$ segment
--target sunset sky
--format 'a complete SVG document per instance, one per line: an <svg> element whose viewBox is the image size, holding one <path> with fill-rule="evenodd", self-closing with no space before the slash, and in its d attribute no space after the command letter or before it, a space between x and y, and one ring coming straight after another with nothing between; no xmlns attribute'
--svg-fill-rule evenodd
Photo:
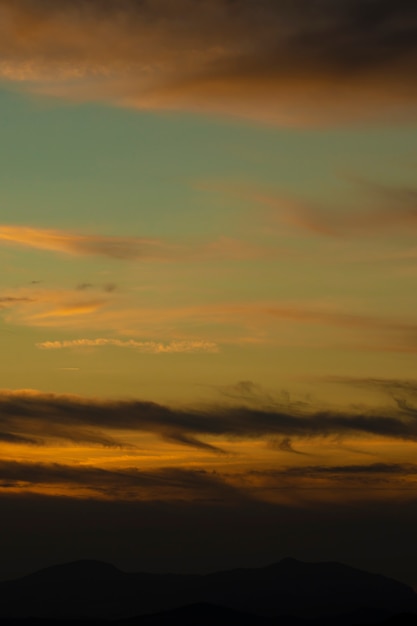
<svg viewBox="0 0 417 626"><path fill-rule="evenodd" d="M417 586L417 288L417 3L407 0L0 0L0 446L0 538L2 578L74 558L99 558L128 569L199 571L239 565L262 565L286 556L316 560L337 560L396 577Z"/></svg>

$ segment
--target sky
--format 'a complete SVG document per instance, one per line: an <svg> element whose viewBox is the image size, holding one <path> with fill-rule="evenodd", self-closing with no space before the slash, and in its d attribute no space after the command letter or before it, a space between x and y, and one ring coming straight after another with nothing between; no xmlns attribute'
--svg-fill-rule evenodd
<svg viewBox="0 0 417 626"><path fill-rule="evenodd" d="M0 0L0 484L0 579L76 558L98 558L132 571L205 571L244 565L263 565L287 556L310 560L336 560L392 576L417 587L417 384L416 367L417 345L417 7L414 0L88 0Z"/></svg>

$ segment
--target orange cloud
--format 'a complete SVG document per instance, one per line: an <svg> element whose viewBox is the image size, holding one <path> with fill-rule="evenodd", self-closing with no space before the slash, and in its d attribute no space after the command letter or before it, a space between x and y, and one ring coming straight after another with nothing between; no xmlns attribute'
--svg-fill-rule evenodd
<svg viewBox="0 0 417 626"><path fill-rule="evenodd" d="M117 260L172 261L223 259L236 260L276 256L276 252L272 251L243 242L225 237L221 237L211 242L196 242L188 244L181 244L159 239L132 237L116 237L78 234L65 231L22 226L0 225L0 241L10 244L23 246L35 249L68 254L88 256L103 256Z"/></svg>
<svg viewBox="0 0 417 626"><path fill-rule="evenodd" d="M102 305L102 301L92 301L90 302L81 302L69 304L67 306L54 309L37 314L33 316L33 319L43 319L51 317L57 318L75 316L88 314L95 313L100 309Z"/></svg>
<svg viewBox="0 0 417 626"><path fill-rule="evenodd" d="M355 406L339 410L309 401L297 402L260 398L252 404L244 399L232 404L175 407L137 399L124 400L102 400L71 395L49 394L25 390L0 390L0 441L10 444L25 446L31 445L44 446L67 442L84 445L132 449L132 442L140 444L140 433L152 434L168 442L198 449L206 452L219 453L228 441L260 441L276 447L287 454L293 454L292 443L314 439L361 439L369 444L371 438L383 438L390 441L417 443L416 407L406 403L395 406ZM128 438L129 444L118 437Z"/></svg>
<svg viewBox="0 0 417 626"><path fill-rule="evenodd" d="M197 183L195 188L236 197L248 204L263 207L265 218L282 226L329 238L382 236L387 234L391 236L393 232L407 234L417 229L417 188L401 187L390 187L362 181L358 181L355 191L361 191L360 207L355 204L329 208L318 204L292 197L273 189L263 188L243 182L238 184L209 181ZM398 258L414 258L416 254L415 249L398 252Z"/></svg>
<svg viewBox="0 0 417 626"><path fill-rule="evenodd" d="M325 124L343 121L376 119L388 122L415 119L417 96L415 69L417 55L416 36L416 7L412 2L372 3L372 10L359 7L357 0L325 0L313 4L308 0L264 0L260 4L249 0L197 2L193 0L149 0L145 3L126 0L111 3L95 0L80 4L65 0L55 3L44 0L0 0L0 75L6 80L18 82L27 89L69 99L100 100L147 110L184 110L238 117L276 124Z"/></svg>
<svg viewBox="0 0 417 626"><path fill-rule="evenodd" d="M320 301L273 301L206 303L188 306L155 307L136 302L135 294L120 294L116 291L92 299L89 291L28 288L7 293L0 301L5 321L26 326L72 330L116 333L120 337L88 338L45 342L38 347L51 349L78 347L98 347L102 346L129 347L146 352L215 352L220 344L244 345L258 343L273 345L284 341L286 345L325 346L372 351L416 352L416 320L396 316L350 310L345 303ZM313 329L321 326L327 330L320 335L319 345ZM302 334L296 327L302 328ZM124 339L130 335L133 339Z"/></svg>
<svg viewBox="0 0 417 626"><path fill-rule="evenodd" d="M10 323L39 326L57 324L63 326L80 323L92 324L92 314L99 315L111 304L112 300L111 294L101 297L92 298L90 294L81 295L79 291L60 289L44 289L35 287L16 290L10 295L0 298L0 307L4 312L4 319Z"/></svg>
<svg viewBox="0 0 417 626"><path fill-rule="evenodd" d="M213 353L220 351L218 347L215 343L203 340L197 341L189 341L181 340L166 342L144 341L138 341L133 339L125 340L103 338L95 339L80 339L60 341L46 341L36 344L39 348L51 350L70 348L101 347L108 346L126 348L132 348L145 353L160 354L204 352Z"/></svg>
<svg viewBox="0 0 417 626"><path fill-rule="evenodd" d="M128 237L111 237L75 234L57 230L33 228L33 227L0 225L0 240L12 244L16 244L42 250L79 255L97 255L106 256L117 259L139 259L143 258L164 259L175 256L175 247L156 239L152 239Z"/></svg>
<svg viewBox="0 0 417 626"><path fill-rule="evenodd" d="M388 463L384 462L364 464L293 466L278 465L273 468L244 470L234 474L218 470L209 472L205 469L177 467L153 468L146 471L140 470L136 467L116 467L111 469L90 465L0 460L1 477L0 490L5 489L20 493L29 491L41 493L62 493L71 497L87 494L91 497L111 499L146 500L162 500L166 501L190 499L199 501L222 500L235 502L241 500L254 498L276 500L278 491L312 488L333 492L332 499L346 498L345 488L354 489L356 497L362 490L368 498L372 489L384 487L384 497L390 500L395 489L415 491L417 466L411 463Z"/></svg>

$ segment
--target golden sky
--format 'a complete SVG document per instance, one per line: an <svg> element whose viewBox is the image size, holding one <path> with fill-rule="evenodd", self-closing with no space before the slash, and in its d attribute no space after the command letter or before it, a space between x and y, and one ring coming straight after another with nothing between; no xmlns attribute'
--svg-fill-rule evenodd
<svg viewBox="0 0 417 626"><path fill-rule="evenodd" d="M412 1L202 0L76 0L0 0L0 259L2 274L0 293L0 502L11 511L0 528L7 542L3 576L86 552L121 563L176 569L262 561L292 552L297 557L342 559L417 582L412 562L417 550L411 531L416 515L417 375L417 245L417 129L417 10ZM133 521L128 530L113 519L131 510ZM24 512L35 519L33 532L18 523ZM73 534L59 511L78 519ZM125 540L136 532L142 540L130 551ZM193 544L179 529L193 528ZM171 549L160 538L172 531ZM213 528L200 520L213 515ZM234 540L233 527L245 519ZM94 523L100 530L90 545Z"/></svg>

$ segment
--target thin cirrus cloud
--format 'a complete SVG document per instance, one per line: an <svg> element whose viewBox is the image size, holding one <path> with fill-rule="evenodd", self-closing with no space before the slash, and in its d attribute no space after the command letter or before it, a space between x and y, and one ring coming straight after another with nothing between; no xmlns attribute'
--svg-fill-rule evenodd
<svg viewBox="0 0 417 626"><path fill-rule="evenodd" d="M283 206L283 210L278 210L275 215L277 219L297 229L307 231L314 234L329 237L371 237L388 235L392 238L393 233L409 235L417 230L417 191L408 189L391 189L380 187L374 196L371 207L366 206L369 202L365 201L365 205L361 210L351 208L333 211L305 203L280 201L276 199L265 197L258 198L263 202L272 206Z"/></svg>
<svg viewBox="0 0 417 626"><path fill-rule="evenodd" d="M321 489L331 489L342 484L365 488L367 493L371 487L408 486L412 490L417 471L416 464L373 463L368 465L283 466L273 469L243 471L235 476L217 471L172 467L143 470L133 467L109 469L88 465L66 465L58 463L42 463L2 460L0 464L0 490L12 490L22 492L50 487L86 491L94 497L118 500L130 499L137 500L160 500L171 501L185 498L200 501L243 501L262 496L262 491L303 487L307 484L312 485L319 482Z"/></svg>
<svg viewBox="0 0 417 626"><path fill-rule="evenodd" d="M32 302L32 299L28 297L17 297L8 296L4 297L0 297L0 309L5 309L17 304L24 303Z"/></svg>
<svg viewBox="0 0 417 626"><path fill-rule="evenodd" d="M235 197L247 204L257 206L259 216L259 207L264 208L264 217L271 222L313 235L331 238L373 237L396 234L409 235L417 230L417 189L412 187L391 187L359 180L352 190L361 192L361 198L350 205L327 208L316 203L292 197L273 189L264 188L242 182L237 184L207 181L197 183L196 188ZM404 257L413 254L402 251Z"/></svg>
<svg viewBox="0 0 417 626"><path fill-rule="evenodd" d="M91 339L84 338L80 339L59 341L45 341L36 344L38 348L49 350L55 350L73 348L107 347L132 348L141 352L153 354L197 353L198 352L215 353L219 351L218 345L213 342L201 340L178 340L167 342L145 341L140 341L132 339L126 340L107 338L101 338Z"/></svg>
<svg viewBox="0 0 417 626"><path fill-rule="evenodd" d="M78 255L96 255L128 260L144 258L166 258L172 255L173 251L169 246L156 239L151 239L127 237L104 237L75 234L57 230L8 225L0 225L0 240L5 243L18 245L41 250Z"/></svg>
<svg viewBox="0 0 417 626"><path fill-rule="evenodd" d="M0 489L25 491L29 489L49 487L84 490L99 498L122 500L126 499L155 500L161 499L168 501L189 498L200 501L216 499L236 501L250 498L236 487L229 484L219 475L212 472L175 467L160 468L144 471L135 467L119 468L112 470L93 466L77 465L65 465L57 463L39 463L1 460L0 465Z"/></svg>
<svg viewBox="0 0 417 626"><path fill-rule="evenodd" d="M74 296L74 291L62 289L40 289L36 287L16 290L17 295L3 297L0 301L0 310L4 311L4 319L8 322L29 325L51 325L55 322L58 326L65 326L70 323L70 319L83 320L89 320L93 314L98 315L111 301L110 297Z"/></svg>
<svg viewBox="0 0 417 626"><path fill-rule="evenodd" d="M245 404L208 406L196 408L171 406L137 400L127 401L109 401L28 391L11 391L5 390L0 392L0 434L4 437L10 436L28 440L41 446L55 440L76 442L83 444L110 447L133 447L117 437L122 433L128 435L145 433L152 434L166 441L215 453L225 452L224 447L217 445L219 437L223 440L256 440L268 442L282 438L283 442L329 438L364 438L381 437L390 440L417 442L417 410L399 406L378 408L354 408L342 411L315 406L311 403L295 404L276 403L252 406ZM284 450L290 451L284 442Z"/></svg>
<svg viewBox="0 0 417 626"><path fill-rule="evenodd" d="M211 303L188 306L156 307L137 306L134 300L111 293L97 297L91 297L88 289L84 293L65 290L36 289L11 292L0 303L6 322L33 327L56 328L77 331L101 331L134 336L129 339L114 337L78 337L66 341L51 340L38 343L39 348L54 349L108 346L134 348L143 352L165 353L186 352L217 352L220 344L244 344L248 341L275 345L277 330L284 327L288 328L303 327L307 335L288 337L286 343L293 341L317 347L308 333L316 327L334 328L340 338L322 336L320 346L329 345L343 347L362 350L413 353L417 351L415 320L411 318L354 311L339 303L312 301ZM229 332L232 324L234 333Z"/></svg>
<svg viewBox="0 0 417 626"><path fill-rule="evenodd" d="M81 234L58 230L2 224L0 228L0 242L46 251L81 256L103 256L111 259L137 261L179 261L222 259L249 259L276 256L276 252L259 247L245 242L225 237L221 237L215 241L187 245L174 243L160 239L133 237L101 236Z"/></svg>
<svg viewBox="0 0 417 626"><path fill-rule="evenodd" d="M417 379L408 379L372 378L368 378L332 376L328 376L322 380L332 384L346 385L352 388L360 388L377 392L394 400L398 407L405 412L415 413L417 404Z"/></svg>
<svg viewBox="0 0 417 626"><path fill-rule="evenodd" d="M376 119L390 122L416 117L417 87L415 68L417 57L417 9L413 0L380 0L376 2L360 0L294 0L290 3L283 0L214 0L207 2L158 0L109 2L105 0L60 0L59 4L45 0L0 0L0 74L5 81L18 82L29 90L71 99L100 100L147 110L184 110L231 116L278 124L304 124Z"/></svg>
<svg viewBox="0 0 417 626"><path fill-rule="evenodd" d="M369 498L372 492L384 492L384 498L389 498L391 494L396 499L400 493L403 498L407 491L411 494L415 493L417 478L417 466L412 463L395 463L377 462L366 464L326 465L299 465L279 467L263 470L253 470L249 471L246 478L248 482L254 483L258 491L264 492L288 489L306 489L332 491L334 498L349 498L344 489L353 490L354 494L363 491Z"/></svg>

